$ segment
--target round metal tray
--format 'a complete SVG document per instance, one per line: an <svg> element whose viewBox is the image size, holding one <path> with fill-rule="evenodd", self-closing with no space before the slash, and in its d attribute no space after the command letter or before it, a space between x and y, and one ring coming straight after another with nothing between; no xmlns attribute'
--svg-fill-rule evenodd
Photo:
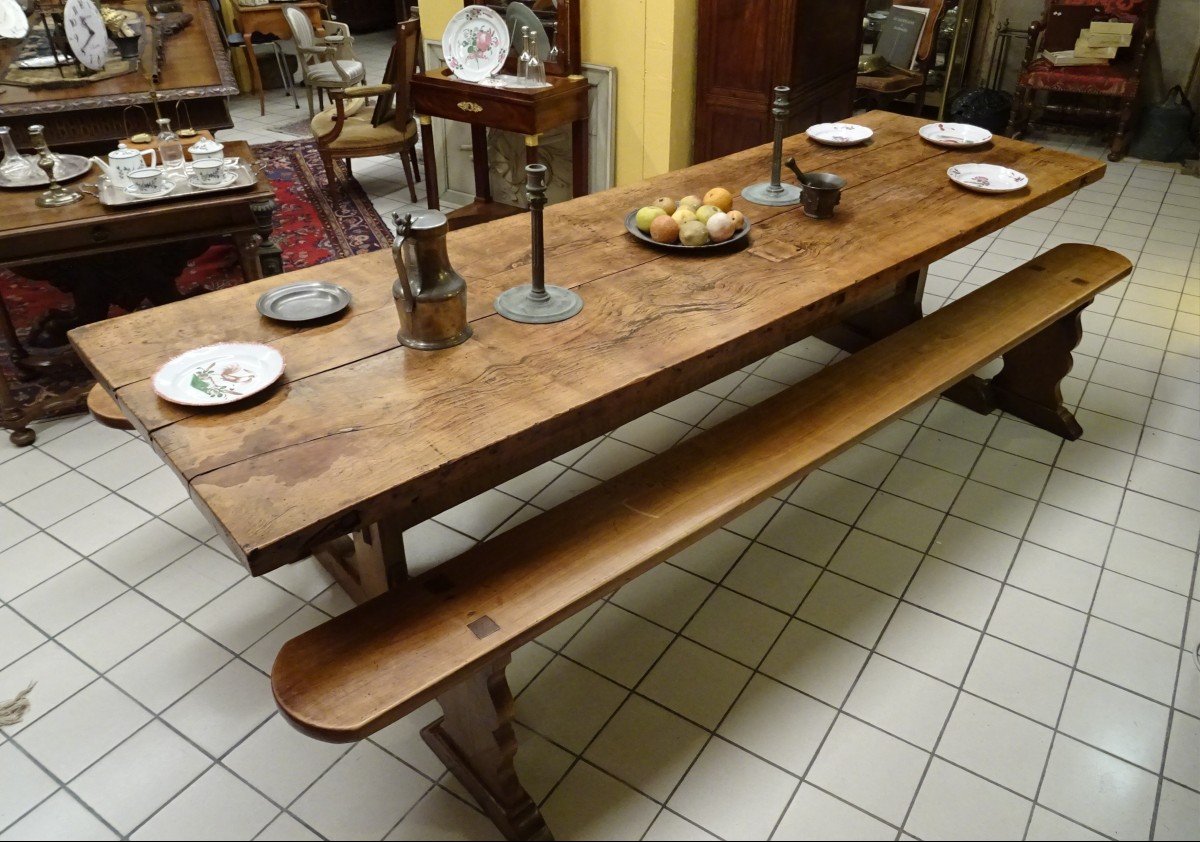
<svg viewBox="0 0 1200 842"><path fill-rule="evenodd" d="M87 173L91 168L91 161L87 158L77 155L56 155L55 177L60 183L70 181ZM49 183L47 177L36 164L37 155L22 155L33 167L31 174L15 179L0 173L0 188L10 188L14 189L43 186Z"/></svg>
<svg viewBox="0 0 1200 842"><path fill-rule="evenodd" d="M262 295L257 302L257 309L263 315L276 320L292 322L308 321L333 315L346 308L351 300L350 292L340 285L326 282L297 282L272 289Z"/></svg>
<svg viewBox="0 0 1200 842"><path fill-rule="evenodd" d="M747 216L744 226L728 240L720 243L711 243L701 246L687 246L680 243L660 243L655 241L648 235L642 232L636 225L637 210L633 210L626 215L625 222L626 228L635 238L648 245L668 250L692 253L705 253L717 250L724 250L737 247L745 242L752 224Z"/></svg>

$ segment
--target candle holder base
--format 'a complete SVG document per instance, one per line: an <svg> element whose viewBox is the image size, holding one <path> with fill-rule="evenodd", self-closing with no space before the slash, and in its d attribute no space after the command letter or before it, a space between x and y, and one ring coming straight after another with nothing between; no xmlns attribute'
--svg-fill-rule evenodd
<svg viewBox="0 0 1200 842"><path fill-rule="evenodd" d="M535 324L553 323L567 320L580 312L583 306L583 299L572 290L552 285L545 285L545 298L533 296L532 284L525 284L505 290L496 299L494 305L497 312L504 317L517 322Z"/></svg>
<svg viewBox="0 0 1200 842"><path fill-rule="evenodd" d="M746 200L755 204L767 206L777 206L796 205L801 203L801 188L782 182L777 188L768 181L751 185L743 189L742 196Z"/></svg>

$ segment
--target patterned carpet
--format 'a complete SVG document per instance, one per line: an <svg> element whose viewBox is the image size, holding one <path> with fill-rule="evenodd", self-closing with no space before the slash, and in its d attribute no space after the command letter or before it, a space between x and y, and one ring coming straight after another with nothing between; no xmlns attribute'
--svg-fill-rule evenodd
<svg viewBox="0 0 1200 842"><path fill-rule="evenodd" d="M285 272L375 250L390 243L391 233L373 207L366 193L353 180L335 203L327 193L324 173L313 141L289 141L254 146L256 156L266 163L266 171L274 188L277 206L273 241L282 249ZM46 282L28 279L0 268L0 292L23 341L43 316L52 310L70 310L72 295ZM199 294L244 282L233 246L228 242L215 242L191 262L175 282L184 295ZM13 385L22 404L37 399L45 393L60 394L89 377L82 367L67 370L54 377L23 383L17 376L6 347L0 338L0 367ZM117 306L110 308L110 317L125 312Z"/></svg>

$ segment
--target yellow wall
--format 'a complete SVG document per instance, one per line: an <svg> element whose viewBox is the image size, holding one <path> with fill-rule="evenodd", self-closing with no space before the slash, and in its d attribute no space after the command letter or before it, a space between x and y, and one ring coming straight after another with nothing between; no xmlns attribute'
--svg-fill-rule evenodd
<svg viewBox="0 0 1200 842"><path fill-rule="evenodd" d="M690 164L695 121L693 111L695 70L697 0L580 0L583 61L616 67L616 183L628 183ZM463 6L461 0L419 0L424 37L437 41L451 16Z"/></svg>

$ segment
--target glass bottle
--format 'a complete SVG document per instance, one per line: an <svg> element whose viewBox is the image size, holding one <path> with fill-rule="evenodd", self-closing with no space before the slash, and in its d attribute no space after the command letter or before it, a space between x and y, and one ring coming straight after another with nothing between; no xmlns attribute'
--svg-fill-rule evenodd
<svg viewBox="0 0 1200 842"><path fill-rule="evenodd" d="M518 59L517 74L518 79L524 81L526 77L528 65L530 60L532 48L532 36L529 27L526 26L521 28L522 44L522 50Z"/></svg>
<svg viewBox="0 0 1200 842"><path fill-rule="evenodd" d="M181 169L184 165L184 156L182 146L176 134L172 131L169 118L158 118L156 121L159 128L157 136L157 143L160 158L164 167L169 170Z"/></svg>
<svg viewBox="0 0 1200 842"><path fill-rule="evenodd" d="M25 176L30 176L34 173L33 166L29 161L19 154L11 138L9 127L0 126L0 145L3 149L3 157L0 161L0 174L9 179L19 179Z"/></svg>
<svg viewBox="0 0 1200 842"><path fill-rule="evenodd" d="M543 61L539 56L536 38L530 33L529 38L529 58L523 74L524 83L531 87L543 87L546 83L545 69Z"/></svg>

